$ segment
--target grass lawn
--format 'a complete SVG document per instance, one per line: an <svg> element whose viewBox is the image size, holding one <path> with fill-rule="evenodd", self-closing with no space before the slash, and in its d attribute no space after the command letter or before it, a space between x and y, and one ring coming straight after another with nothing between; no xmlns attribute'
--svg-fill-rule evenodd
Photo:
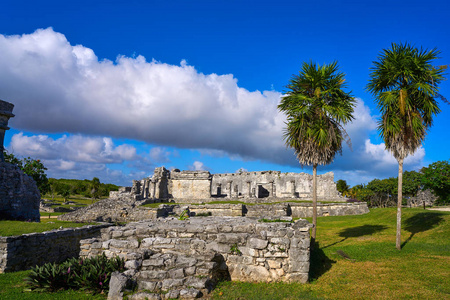
<svg viewBox="0 0 450 300"><path fill-rule="evenodd" d="M85 225L93 225L97 223L77 223L73 222L61 221L54 219L42 218L40 222L8 221L10 220L0 220L0 236L11 236L37 232L42 232L60 228L62 226L63 228L76 227L81 227Z"/></svg>
<svg viewBox="0 0 450 300"><path fill-rule="evenodd" d="M317 239L319 246L311 255L310 284L289 284L281 283L259 284L228 282L221 283L212 293L212 299L385 299L450 299L450 212L444 212L404 208L402 212L402 234L403 248L399 252L395 247L396 209L392 208L372 209L369 214L357 216L329 217L318 217ZM339 253L348 255L349 259L343 257Z"/></svg>
<svg viewBox="0 0 450 300"><path fill-rule="evenodd" d="M318 218L317 240L318 246L311 255L310 283L306 284L221 282L209 297L213 299L274 300L279 299L450 299L450 212L432 211L414 208L404 208L402 232L403 249L399 252L395 249L396 208L384 208L382 209L372 209L369 214L357 216L323 217ZM93 296L71 291L56 294L22 293L24 286L22 282L27 272L15 272L17 273L0 274L0 299L105 299L104 295Z"/></svg>

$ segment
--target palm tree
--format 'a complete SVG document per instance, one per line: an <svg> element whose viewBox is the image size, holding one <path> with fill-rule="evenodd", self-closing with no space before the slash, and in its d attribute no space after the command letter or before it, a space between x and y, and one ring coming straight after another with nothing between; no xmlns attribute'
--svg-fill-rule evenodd
<svg viewBox="0 0 450 300"><path fill-rule="evenodd" d="M382 114L381 119L378 124L378 129L387 149L393 154L399 164L398 175L397 222L396 247L401 251L401 215L403 162L407 156L414 153L420 146L425 138L426 131L432 124L432 117L440 112L436 98L446 101L438 92L438 84L443 80L445 67L435 67L431 65L432 61L438 58L439 51L435 49L430 50L418 49L407 44L398 44L392 43L391 49L383 50L371 69L370 79L367 88L373 95Z"/></svg>
<svg viewBox="0 0 450 300"><path fill-rule="evenodd" d="M316 238L317 216L317 166L332 163L337 152L341 153L343 140L350 141L342 125L354 119L352 115L355 103L354 98L348 93L344 91L344 73L338 72L337 62L321 66L311 62L309 63L304 62L298 75L293 75L287 87L289 91L282 97L278 109L286 114L287 120L284 135L286 146L293 148L301 165L313 165L313 226L311 236L311 247L313 247Z"/></svg>

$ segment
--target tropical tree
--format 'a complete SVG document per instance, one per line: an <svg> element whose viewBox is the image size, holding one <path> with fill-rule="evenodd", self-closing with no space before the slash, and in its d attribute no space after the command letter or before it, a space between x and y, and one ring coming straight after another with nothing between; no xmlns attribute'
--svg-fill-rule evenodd
<svg viewBox="0 0 450 300"><path fill-rule="evenodd" d="M91 182L91 188L92 186L91 193L94 202L94 199L96 199L100 198L101 193L100 188L101 184L99 178L95 177L94 177Z"/></svg>
<svg viewBox="0 0 450 300"><path fill-rule="evenodd" d="M436 98L444 99L438 92L438 85L443 80L445 67L435 67L430 63L437 58L439 52L436 48L431 50L418 49L408 44L398 44L392 43L391 48L383 50L371 68L370 79L366 89L375 97L377 105L381 112L381 119L378 124L378 129L387 149L391 152L398 162L399 166L398 173L397 226L396 245L397 249L401 250L401 219L403 163L405 158L416 150L422 143L425 137L427 129L432 125L433 116L440 112Z"/></svg>
<svg viewBox="0 0 450 300"><path fill-rule="evenodd" d="M282 98L278 108L281 112L286 113L287 119L284 135L286 146L293 148L302 167L306 165L313 167L313 226L311 235L312 247L314 247L317 223L317 166L332 163L337 152L341 153L343 140L349 141L348 136L342 125L352 120L355 101L349 92L345 92L344 73L339 72L337 62L320 66L312 62L308 63L304 62L298 75L293 75L287 86L288 90Z"/></svg>

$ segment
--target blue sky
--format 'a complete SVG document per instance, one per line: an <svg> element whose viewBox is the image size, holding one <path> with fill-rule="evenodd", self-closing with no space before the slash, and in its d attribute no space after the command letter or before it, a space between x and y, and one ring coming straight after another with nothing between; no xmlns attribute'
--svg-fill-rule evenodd
<svg viewBox="0 0 450 300"><path fill-rule="evenodd" d="M311 172L309 166L301 169L292 151L284 147L282 136L284 117L277 112L276 106L291 76L297 73L303 61L314 61L322 65L337 60L341 71L345 72L348 88L358 100L354 122L347 126L353 145L353 151L344 146L343 155L337 157L334 163L319 169L319 173L333 171L336 179L345 179L352 185L380 178L396 176L397 163L385 150L375 128L378 112L371 96L365 89L371 65L382 49L390 47L392 42L408 42L419 47L440 49L441 55L437 65L450 65L450 5L445 1L173 1L4 1L0 2L0 99L14 103L16 117L10 120L10 128L5 139L6 148L18 156L30 156L44 160L50 177L90 179L96 175L103 182L130 185L132 180L150 175L156 166L184 169L205 169L214 173L233 172L241 168L251 171L276 170L295 172ZM424 144L405 164L405 170L417 170L437 160L448 160L450 105L441 103L442 112L437 116ZM449 99L450 85L448 80L441 84L441 93Z"/></svg>

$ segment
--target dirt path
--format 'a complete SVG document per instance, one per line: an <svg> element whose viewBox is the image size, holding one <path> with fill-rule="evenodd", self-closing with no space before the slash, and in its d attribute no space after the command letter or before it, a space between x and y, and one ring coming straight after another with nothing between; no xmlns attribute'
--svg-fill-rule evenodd
<svg viewBox="0 0 450 300"><path fill-rule="evenodd" d="M444 207L440 208L428 208L428 210L443 211L450 211L450 207Z"/></svg>

